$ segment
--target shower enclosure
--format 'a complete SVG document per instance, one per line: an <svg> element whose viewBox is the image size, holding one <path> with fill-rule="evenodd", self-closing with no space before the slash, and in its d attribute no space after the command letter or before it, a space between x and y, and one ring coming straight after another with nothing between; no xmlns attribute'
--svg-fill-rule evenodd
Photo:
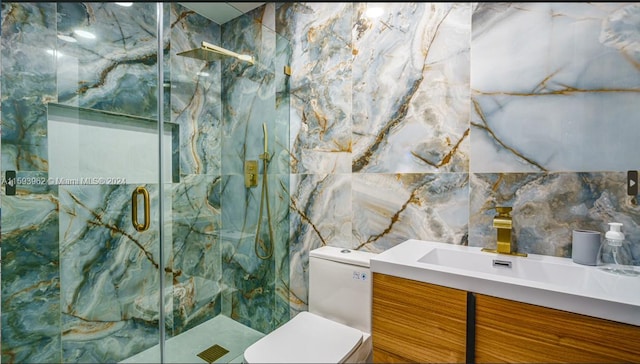
<svg viewBox="0 0 640 364"><path fill-rule="evenodd" d="M245 14L225 3L210 3L234 14L222 23L191 10L188 3L2 3L1 94L3 192L0 201L2 260L2 363L225 362L241 360L243 348L288 320L289 94L287 73L291 51L288 41L264 24L267 4Z"/></svg>

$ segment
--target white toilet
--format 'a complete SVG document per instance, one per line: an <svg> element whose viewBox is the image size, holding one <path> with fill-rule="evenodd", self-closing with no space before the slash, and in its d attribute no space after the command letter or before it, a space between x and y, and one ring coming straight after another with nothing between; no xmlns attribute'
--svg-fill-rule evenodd
<svg viewBox="0 0 640 364"><path fill-rule="evenodd" d="M326 246L311 251L309 261L309 311L300 313L280 327L259 340L244 351L244 363L359 363L372 362L371 324L371 313L372 287L369 260L377 254Z"/></svg>

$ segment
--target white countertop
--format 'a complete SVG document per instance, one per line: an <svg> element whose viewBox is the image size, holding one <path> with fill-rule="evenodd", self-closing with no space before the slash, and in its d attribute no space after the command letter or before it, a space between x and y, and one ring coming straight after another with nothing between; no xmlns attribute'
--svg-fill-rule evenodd
<svg viewBox="0 0 640 364"><path fill-rule="evenodd" d="M372 273L380 273L458 289L592 316L640 326L640 276L631 277L604 272L595 267L576 264L569 258L530 254L526 258L485 252L481 252L481 248L410 239L371 258L370 265ZM456 256L461 253L460 261L426 259L433 257L436 252L450 253L439 256ZM494 259L512 264L513 268L493 267L491 263Z"/></svg>

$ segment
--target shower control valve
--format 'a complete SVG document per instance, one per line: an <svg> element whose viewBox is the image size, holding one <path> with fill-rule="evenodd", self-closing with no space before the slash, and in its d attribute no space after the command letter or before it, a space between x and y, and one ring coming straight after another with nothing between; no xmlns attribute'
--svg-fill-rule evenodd
<svg viewBox="0 0 640 364"><path fill-rule="evenodd" d="M244 173L245 179L245 187L247 188L256 187L258 183L258 161L254 160L246 160L245 163Z"/></svg>

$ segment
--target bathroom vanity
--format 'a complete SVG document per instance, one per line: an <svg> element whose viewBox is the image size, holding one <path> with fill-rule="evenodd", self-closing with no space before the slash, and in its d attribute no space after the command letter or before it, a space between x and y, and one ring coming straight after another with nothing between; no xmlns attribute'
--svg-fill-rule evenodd
<svg viewBox="0 0 640 364"><path fill-rule="evenodd" d="M374 362L640 362L640 277L619 276L574 263L569 259L531 254L525 258L482 252L477 248L415 240L409 240L380 254L370 261L373 275L373 314L372 329Z"/></svg>

